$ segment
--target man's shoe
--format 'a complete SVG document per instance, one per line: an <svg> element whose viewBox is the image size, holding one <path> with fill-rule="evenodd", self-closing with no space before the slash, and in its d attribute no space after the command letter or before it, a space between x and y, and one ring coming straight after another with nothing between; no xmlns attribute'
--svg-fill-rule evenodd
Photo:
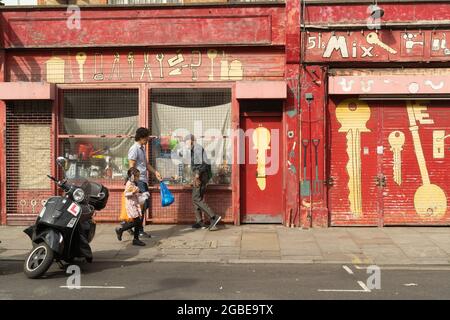
<svg viewBox="0 0 450 320"><path fill-rule="evenodd" d="M200 223L196 223L192 225L192 229L200 229L201 227Z"/></svg>
<svg viewBox="0 0 450 320"><path fill-rule="evenodd" d="M201 223L201 229L208 229L209 227L210 226L203 223Z"/></svg>
<svg viewBox="0 0 450 320"><path fill-rule="evenodd" d="M209 227L210 230L215 227L216 227L216 226L222 218L221 216L217 215L211 220L211 225Z"/></svg>
<svg viewBox="0 0 450 320"><path fill-rule="evenodd" d="M134 239L132 243L133 245L138 246L145 246L146 244L142 241L138 239Z"/></svg>
<svg viewBox="0 0 450 320"><path fill-rule="evenodd" d="M118 227L116 229L115 227L116 236L117 234L117 239L120 241L122 241L122 235L123 231L122 228Z"/></svg>
<svg viewBox="0 0 450 320"><path fill-rule="evenodd" d="M192 226L193 229L206 229L208 228L207 225L206 225L201 221L202 222L198 222L193 225Z"/></svg>

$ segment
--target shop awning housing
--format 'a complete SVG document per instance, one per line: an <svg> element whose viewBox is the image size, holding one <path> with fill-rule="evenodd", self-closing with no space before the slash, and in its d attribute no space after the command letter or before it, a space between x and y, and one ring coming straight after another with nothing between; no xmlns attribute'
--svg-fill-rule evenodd
<svg viewBox="0 0 450 320"><path fill-rule="evenodd" d="M239 99L287 99L287 86L285 81L237 81L236 84L236 98Z"/></svg>
<svg viewBox="0 0 450 320"><path fill-rule="evenodd" d="M56 87L54 83L34 82L0 82L0 100L54 100Z"/></svg>
<svg viewBox="0 0 450 320"><path fill-rule="evenodd" d="M445 96L450 95L450 74L436 74L433 69L413 69L417 72L413 74L406 70L404 74L398 71L394 74L390 72L367 73L362 75L360 71L355 71L359 74L343 74L331 75L328 80L329 86L329 95L357 95L367 97L395 97L399 98L404 97L416 97Z"/></svg>

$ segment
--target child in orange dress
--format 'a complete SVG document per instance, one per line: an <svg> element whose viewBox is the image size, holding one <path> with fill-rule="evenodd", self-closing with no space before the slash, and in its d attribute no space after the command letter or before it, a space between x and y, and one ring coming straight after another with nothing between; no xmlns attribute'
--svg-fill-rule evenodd
<svg viewBox="0 0 450 320"><path fill-rule="evenodd" d="M133 167L128 170L127 177L124 194L125 194L125 206L128 217L133 221L128 221L124 223L119 227L115 229L117 236L118 240L121 241L123 232L130 229L134 228L133 236L134 235L133 245L140 246L145 246L145 243L139 239L139 227L142 223L142 216L140 204L140 198L145 197L145 195L140 193L140 191L136 184L136 181L139 181L140 171Z"/></svg>

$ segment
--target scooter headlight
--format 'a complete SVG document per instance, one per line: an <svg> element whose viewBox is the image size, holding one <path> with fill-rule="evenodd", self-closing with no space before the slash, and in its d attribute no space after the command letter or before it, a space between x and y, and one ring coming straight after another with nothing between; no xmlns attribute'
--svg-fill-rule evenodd
<svg viewBox="0 0 450 320"><path fill-rule="evenodd" d="M85 195L84 191L80 188L77 188L73 193L73 197L74 201L79 203L83 201L85 199Z"/></svg>

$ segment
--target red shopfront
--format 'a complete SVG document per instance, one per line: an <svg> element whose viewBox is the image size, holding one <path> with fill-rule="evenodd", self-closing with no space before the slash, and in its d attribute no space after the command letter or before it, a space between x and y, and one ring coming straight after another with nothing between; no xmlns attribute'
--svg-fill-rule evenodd
<svg viewBox="0 0 450 320"><path fill-rule="evenodd" d="M304 35L305 43L304 50L305 62L303 87L313 96L313 100L303 102L303 119L311 119L302 123L302 134L306 146L309 135L314 140L323 142L318 153L318 175L308 174L300 180L319 180L324 182L324 192L312 195L312 217L319 225L342 226L431 225L450 225L448 169L450 169L448 139L450 131L450 71L444 64L450 55L446 40L450 31L438 28L437 23L434 28L417 29L411 26L402 30L384 26L377 31L361 27L341 26L334 31L326 32L312 29ZM402 25L405 21L392 21L388 13L426 6L405 3L394 9L390 4L383 5L387 25L392 22ZM441 15L450 14L448 4L442 4L447 10L436 12L436 18L445 19ZM419 20L432 19L426 13L416 10ZM353 5L352 9L357 21L362 6ZM310 8L312 20L323 8ZM302 209L305 218L309 210L307 206ZM304 194L303 199L308 203L308 197Z"/></svg>
<svg viewBox="0 0 450 320"><path fill-rule="evenodd" d="M149 159L163 176L175 196L175 203L167 208L161 208L158 184L152 180L151 208L146 220L155 223L187 223L193 220L189 170L170 159L170 154L187 132L194 133L207 150L210 143L217 143L209 157L215 159L212 167L213 175L207 196L208 203L227 223L256 222L285 223L288 215L296 211L295 185L298 178L284 162L277 163L279 170L264 175L267 188L262 188L255 175L259 167L257 163L241 164L237 161L239 148L244 147L244 157L256 158L256 153L261 152L270 160L275 155L286 161L285 151L292 148L297 132L296 69L286 68L284 21L284 4L236 7L200 6L178 9L105 9L106 15L126 26L126 15L131 14L135 18L127 20L131 29L136 18L143 28L163 20L148 18L156 14L162 17L185 15L184 23L191 23L206 32L204 38L194 37L194 31L170 29L166 22L162 26L173 38L161 37L159 32L147 39L141 34L135 37L130 33L112 38L112 26L105 26L99 31L94 8L84 11L88 17L84 32L91 32L91 39L65 32L55 35L42 26L49 18L55 26L62 23L63 10L33 10L25 17L26 10L3 12L3 22L8 22L6 43L4 53L4 82L0 91L4 104L1 120L5 123L2 165L2 224L29 224L40 211L44 199L57 191L45 178L46 174L63 174L55 169L54 158L59 154L71 159L65 174L74 179L89 178L104 184L112 191L108 205L96 218L100 221L117 221L120 210L124 171L127 167L126 152L133 142L132 135L138 126L150 127L153 137L149 146ZM267 211L262 203L248 196L259 191L257 199L276 195L279 200ZM259 132L261 127L279 130L264 141L265 134L239 134L241 127ZM20 27L24 23L34 24L42 37L37 40ZM291 183L294 187L293 195L286 195L285 191ZM249 23L260 25L256 30L244 29ZM220 23L231 32L218 30ZM271 166L268 161L262 164L269 170ZM295 158L289 162L296 166Z"/></svg>

